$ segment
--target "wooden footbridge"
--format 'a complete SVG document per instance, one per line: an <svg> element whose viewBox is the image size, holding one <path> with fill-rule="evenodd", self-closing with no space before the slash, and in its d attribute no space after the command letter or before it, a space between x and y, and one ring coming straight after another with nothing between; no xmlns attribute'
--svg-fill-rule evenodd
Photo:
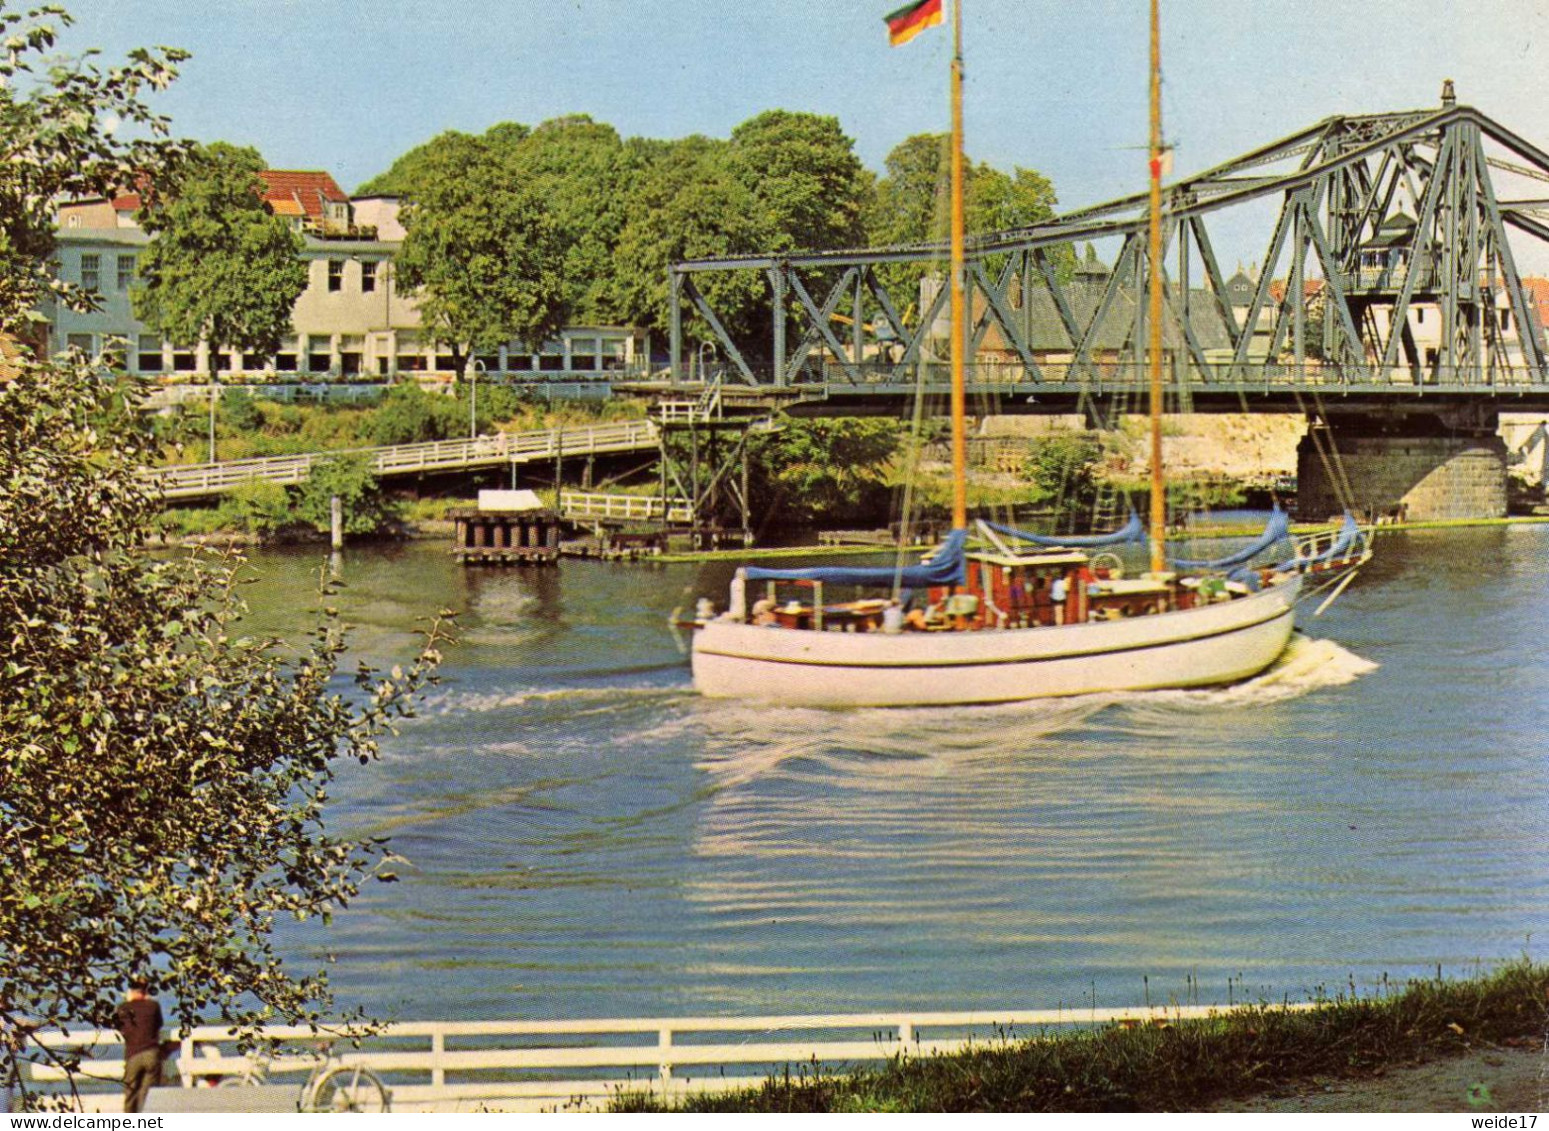
<svg viewBox="0 0 1549 1131"><path fill-rule="evenodd" d="M369 448L146 470L145 476L160 486L165 499L178 500L214 497L256 480L290 486L305 482L314 465L343 456L369 456L375 473L381 478L472 470L482 468L554 462L573 457L658 450L660 441L657 425L648 419L580 428L499 434L472 439Z"/></svg>

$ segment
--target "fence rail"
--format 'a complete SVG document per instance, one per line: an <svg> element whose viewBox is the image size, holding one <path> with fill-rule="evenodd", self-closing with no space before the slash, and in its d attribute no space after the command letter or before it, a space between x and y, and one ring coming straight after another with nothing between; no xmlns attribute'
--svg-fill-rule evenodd
<svg viewBox="0 0 1549 1131"><path fill-rule="evenodd" d="M898 1056L922 1057L1074 1027L1156 1023L1219 1016L1232 1008L1217 1006L1153 1007L798 1015L792 1016L464 1022L415 1022L392 1024L336 1058L345 1065L361 1065L381 1074L392 1090L394 1111L597 1109L621 1093L649 1092L664 1098L750 1086L788 1065L833 1069L882 1062ZM228 1028L198 1027L182 1040L176 1069L183 1087L195 1087L263 1067L269 1077L304 1078L318 1062L318 1046L328 1042L306 1027L269 1027L263 1037L281 1043L284 1051L266 1061L238 1054ZM122 1046L116 1032L88 1029L36 1035L37 1042L53 1050L75 1049L84 1054L81 1070L92 1082L121 1079L123 1060L100 1052ZM84 1092L78 1099L83 1110L119 1111L117 1092ZM61 1085L65 1074L53 1065L33 1063L33 1081ZM1274 1007L1290 1010L1317 1009L1315 1002Z"/></svg>
<svg viewBox="0 0 1549 1131"><path fill-rule="evenodd" d="M559 498L559 511L565 518L631 522L661 520L665 503L660 497L569 491L562 491ZM692 522L692 506L686 498L672 498L667 508L667 520L675 522Z"/></svg>
<svg viewBox="0 0 1549 1131"><path fill-rule="evenodd" d="M160 485L166 499L202 497L224 493L246 482L261 481L287 485L303 483L314 464L342 456L369 456L379 477L428 472L455 471L478 467L524 463L573 456L649 449L657 446L657 427L649 421L631 421L585 428L499 434L471 439L341 451L146 470L146 477Z"/></svg>

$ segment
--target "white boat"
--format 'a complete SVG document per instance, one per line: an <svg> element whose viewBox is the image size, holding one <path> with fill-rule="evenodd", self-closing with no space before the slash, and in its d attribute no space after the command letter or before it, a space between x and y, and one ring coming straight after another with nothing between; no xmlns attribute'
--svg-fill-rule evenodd
<svg viewBox="0 0 1549 1131"><path fill-rule="evenodd" d="M961 128L961 47L953 65L952 422L954 486L953 533L925 563L895 570L822 567L794 570L738 569L725 613L700 617L692 648L693 684L704 696L820 708L941 706L995 703L1072 695L1228 684L1255 676L1273 663L1288 645L1305 579L1316 575L1342 584L1371 554L1353 519L1324 541L1305 542L1285 561L1255 567L1254 559L1290 535L1285 516L1277 510L1259 541L1210 563L1169 561L1166 554L1161 452L1161 276L1153 272L1150 291L1152 474L1150 537L1136 516L1116 535L1057 540L980 522L971 534L967 519L963 355ZM1151 263L1160 263L1160 138L1156 9L1153 1ZM1129 578L1106 547L1125 541L1149 541L1150 569ZM828 603L836 585L890 594ZM763 581L764 594L749 607L749 589ZM954 5L954 33L960 45L961 4Z"/></svg>

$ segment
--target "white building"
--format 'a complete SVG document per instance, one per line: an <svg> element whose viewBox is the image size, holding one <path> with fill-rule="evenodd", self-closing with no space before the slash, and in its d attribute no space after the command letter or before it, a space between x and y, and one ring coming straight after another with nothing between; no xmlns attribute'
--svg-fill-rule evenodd
<svg viewBox="0 0 1549 1131"><path fill-rule="evenodd" d="M47 310L51 350L71 349L116 355L126 370L176 381L203 381L214 371L226 382L260 381L381 380L408 374L424 381L452 376L452 357L426 341L415 301L396 292L392 260L403 238L395 198L370 196L353 205L326 173L271 170L262 174L270 187L265 196L276 214L291 218L304 240L310 279L293 310L293 331L270 357L212 351L206 343L174 343L151 333L133 315L130 298L138 260L150 239L133 220L140 203L137 195L69 203L60 209L56 259L60 277L99 294L102 309L84 314L57 307ZM614 326L571 326L536 350L514 341L477 358L486 373L523 381L599 380L636 374L649 365L649 340L642 329Z"/></svg>

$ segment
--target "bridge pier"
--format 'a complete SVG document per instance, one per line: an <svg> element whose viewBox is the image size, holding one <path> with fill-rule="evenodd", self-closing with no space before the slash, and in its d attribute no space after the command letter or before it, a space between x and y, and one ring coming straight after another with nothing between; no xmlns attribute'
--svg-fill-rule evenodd
<svg viewBox="0 0 1549 1131"><path fill-rule="evenodd" d="M1343 511L1346 499L1358 518L1366 522L1384 518L1418 521L1505 517L1507 510L1505 443L1498 434L1498 413L1476 405L1456 407L1371 408L1364 412L1343 412L1312 421L1298 448L1298 513L1303 520L1316 521Z"/></svg>

